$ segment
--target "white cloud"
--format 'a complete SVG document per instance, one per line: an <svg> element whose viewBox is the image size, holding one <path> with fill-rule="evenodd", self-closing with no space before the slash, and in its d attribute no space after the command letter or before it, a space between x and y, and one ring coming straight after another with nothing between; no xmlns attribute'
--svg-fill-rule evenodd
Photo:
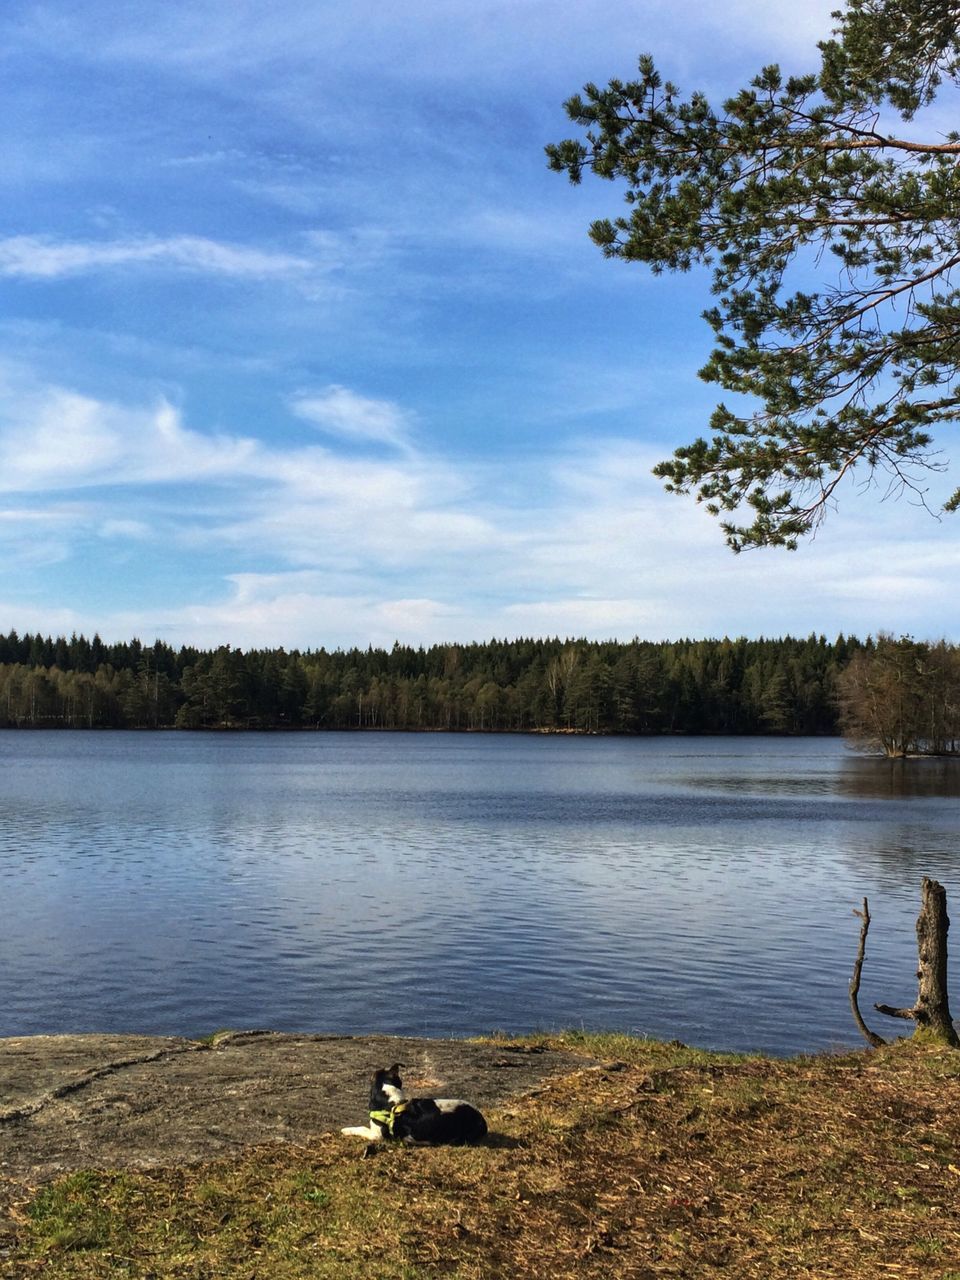
<svg viewBox="0 0 960 1280"><path fill-rule="evenodd" d="M244 160L246 155L240 148L231 148L197 152L170 157L160 162L162 167L176 168L218 166Z"/></svg>
<svg viewBox="0 0 960 1280"><path fill-rule="evenodd" d="M328 573L345 569L367 574L438 562L504 545L504 540L465 471L408 447L398 432L407 416L395 407L336 388L332 410L372 442L401 448L393 460L368 455L344 456L321 446L283 447L236 434L208 435L185 426L179 411L165 400L148 409L102 401L57 387L25 388L8 379L0 415L0 492L31 494L38 505L49 495L98 491L89 508L77 508L73 534L79 539L94 529L99 536L162 537L167 545L208 554L280 557L290 566L322 565ZM148 493L152 518L148 527L142 513Z"/></svg>
<svg viewBox="0 0 960 1280"><path fill-rule="evenodd" d="M32 506L23 504L0 508L0 554L7 581L11 580L15 571L25 575L32 584L40 582L36 575L39 570L67 562L73 556L75 531L86 521L86 514L78 503L43 503ZM29 595L36 596L35 588Z"/></svg>
<svg viewBox="0 0 960 1280"><path fill-rule="evenodd" d="M960 606L943 586L958 576L953 532L902 506L829 521L817 542L796 554L729 555L716 524L690 502L666 496L648 470L672 445L637 446L610 431L688 439L703 427L715 396L693 379L709 348L709 327L680 321L705 306L695 276L664 281L602 261L584 233L589 220L621 205L618 190L572 189L545 169L542 146L570 130L559 103L586 80L633 75L637 54L649 48L665 75L717 98L774 58L797 71L811 66L835 0L788 6L784 0L643 0L643 4L552 0L412 0L403 7L365 0L337 7L243 0L89 4L9 6L0 23L10 70L7 227L58 233L0 237L0 268L13 308L34 293L3 327L8 347L88 392L0 376L0 521L7 614L12 623L37 625L41 599L103 602L85 617L50 606L48 626L124 635L173 629L179 639L218 643L383 643L539 632L661 635L829 629L960 630ZM110 605L119 550L129 559L121 587L130 606ZM145 274L164 276L155 314L141 298ZM424 387L416 413L395 390ZM115 389L134 386L166 389L167 399ZM81 285L96 274L107 284L93 296ZM215 283L259 284L224 295Z"/></svg>
<svg viewBox="0 0 960 1280"><path fill-rule="evenodd" d="M0 239L0 275L36 279L49 279L134 265L152 265L167 266L190 272L236 278L256 279L300 277L312 269L311 261L303 257L219 242L201 237L184 235L164 239L154 238L90 241L68 241L39 236L17 236Z"/></svg>
<svg viewBox="0 0 960 1280"><path fill-rule="evenodd" d="M200 435L183 427L178 410L163 400L153 409L133 409L54 387L33 390L19 399L8 387L6 405L0 412L0 492L65 491L99 486L124 486L204 480L257 474L260 448L255 440L237 437Z"/></svg>
<svg viewBox="0 0 960 1280"><path fill-rule="evenodd" d="M357 591L337 593L324 590L324 578L310 571L286 575L254 574L232 574L224 600L216 604L182 608L157 616L156 626L171 636L195 638L197 644L213 647L225 643L237 644L235 636L245 636L245 646L317 648L337 645L365 647L369 644L390 647L395 640L416 645L426 633L450 639L461 638L472 619L461 606L429 599L384 598L376 594ZM128 621L132 627L137 620L132 617Z"/></svg>
<svg viewBox="0 0 960 1280"><path fill-rule="evenodd" d="M347 6L304 6L294 0L277 0L268 11L255 0L195 0L188 5L162 7L134 2L121 11L100 1L75 11L38 6L16 24L19 37L96 61L162 64L204 80L219 74L241 82L246 91L258 71L327 65L363 69L403 66L406 75L417 80L501 76L522 68L531 75L557 65L565 75L571 64L583 63L592 76L597 60L624 49L637 53L669 41L707 45L722 33L724 46L750 44L771 46L770 57L810 46L829 31L834 0L814 0L801 7L783 0L725 0L708 8L691 0L647 0L641 5L582 0L574 7L561 0L523 0L506 8L501 0L410 0L403 6L386 6L377 0L356 0ZM95 22L99 39L90 40L90 28Z"/></svg>
<svg viewBox="0 0 960 1280"><path fill-rule="evenodd" d="M70 608L50 606L18 598L9 593L0 598L0 616L10 621L4 628L5 635L12 628L22 635L39 632L45 635L69 635L75 632L92 637L97 631L97 624L91 615ZM123 639L131 639L131 633L123 633Z"/></svg>
<svg viewBox="0 0 960 1280"><path fill-rule="evenodd" d="M337 384L331 384L319 391L298 393L290 401L290 407L296 415L327 433L352 442L380 442L399 448L409 448L409 431L411 415L391 401L368 398Z"/></svg>
<svg viewBox="0 0 960 1280"><path fill-rule="evenodd" d="M99 525L98 532L101 538L125 540L133 539L142 540L148 538L151 533L151 526L142 520L130 519L106 519Z"/></svg>
<svg viewBox="0 0 960 1280"><path fill-rule="evenodd" d="M665 450L610 437L542 449L536 458L476 461L436 456L412 445L386 457L262 441L235 433L207 434L189 427L170 403L133 407L8 378L0 402L0 490L24 495L0 510L9 625L34 627L40 608L31 597L31 567L74 556L80 583L110 576L115 539L123 539L131 578L150 583L155 552L182 566L165 604L123 606L70 618L70 627L116 637L161 634L177 643L303 646L456 640L523 634L648 637L893 630L925 635L960 633L960 604L942 588L960 572L960 553L951 528L906 505L854 497L802 551L730 554L715 522L691 502L665 495L649 469ZM337 387L326 396L370 443L396 445L405 410ZM19 603L8 586L18 573L23 584Z"/></svg>

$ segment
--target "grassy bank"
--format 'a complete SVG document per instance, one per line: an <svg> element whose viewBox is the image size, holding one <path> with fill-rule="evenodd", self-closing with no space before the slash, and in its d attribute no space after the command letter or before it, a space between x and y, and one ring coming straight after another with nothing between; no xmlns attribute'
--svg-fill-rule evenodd
<svg viewBox="0 0 960 1280"><path fill-rule="evenodd" d="M411 1280L415 1277L636 1277L925 1277L960 1280L960 1053L906 1042L877 1052L785 1061L717 1055L620 1037L563 1036L555 1039L605 1059L606 1067L583 1069L489 1116L493 1138L477 1149L380 1148L365 1158L363 1143L332 1134L307 1147L273 1147L209 1165L141 1173L75 1173L18 1203L0 1233L0 1277L88 1280L103 1277L181 1277L185 1280Z"/></svg>

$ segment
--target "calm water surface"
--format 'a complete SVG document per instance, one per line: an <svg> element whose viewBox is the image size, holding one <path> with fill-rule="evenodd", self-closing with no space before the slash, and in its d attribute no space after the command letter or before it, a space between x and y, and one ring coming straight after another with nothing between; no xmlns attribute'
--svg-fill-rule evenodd
<svg viewBox="0 0 960 1280"><path fill-rule="evenodd" d="M579 1027L629 1030L701 1045L785 1053L858 1043L845 995L860 927L852 912L866 894L873 917L861 1003L911 1004L915 996L914 924L923 874L942 880L960 922L960 772L956 763L859 760L833 740L603 739L375 734L242 735L33 732L0 732L0 1036L82 1030L201 1034L223 1027L437 1035ZM960 1011L960 966L952 960L954 1012ZM872 1015L881 1033L905 1028Z"/></svg>

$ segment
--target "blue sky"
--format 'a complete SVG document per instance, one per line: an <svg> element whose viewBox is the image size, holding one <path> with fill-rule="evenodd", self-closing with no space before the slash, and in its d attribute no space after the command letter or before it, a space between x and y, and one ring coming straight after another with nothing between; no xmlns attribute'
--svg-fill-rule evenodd
<svg viewBox="0 0 960 1280"><path fill-rule="evenodd" d="M228 0L8 3L0 13L0 209L0 628L208 645L324 647L550 634L625 638L889 630L958 638L957 529L875 489L847 499L800 552L729 553L715 523L690 501L664 494L649 467L703 430L717 394L695 377L710 348L703 277L653 277L642 267L604 261L585 235L590 219L619 211L618 189L590 181L577 190L545 167L543 146L570 133L561 102L588 81L630 76L644 50L681 86L723 97L774 58L796 71L811 68L834 1L720 0L714 5L620 0L411 0L407 3Z"/></svg>

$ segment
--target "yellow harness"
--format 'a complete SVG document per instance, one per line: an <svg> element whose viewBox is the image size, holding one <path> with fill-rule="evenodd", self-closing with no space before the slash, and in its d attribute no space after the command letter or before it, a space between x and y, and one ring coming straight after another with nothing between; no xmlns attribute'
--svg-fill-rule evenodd
<svg viewBox="0 0 960 1280"><path fill-rule="evenodd" d="M368 1115L373 1122L386 1127L389 1136L393 1137L396 1117L407 1108L408 1102L393 1104L389 1110L371 1110Z"/></svg>

